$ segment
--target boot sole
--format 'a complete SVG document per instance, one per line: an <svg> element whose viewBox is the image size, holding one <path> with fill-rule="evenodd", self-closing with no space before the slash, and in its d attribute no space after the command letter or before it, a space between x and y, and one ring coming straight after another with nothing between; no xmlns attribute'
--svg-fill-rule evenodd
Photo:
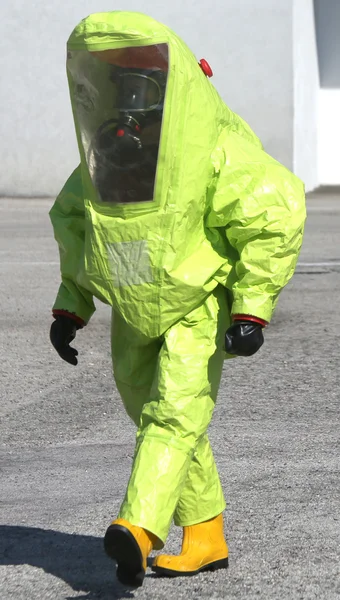
<svg viewBox="0 0 340 600"><path fill-rule="evenodd" d="M192 576L196 575L201 572L208 571L215 571L220 569L224 569L228 568L228 557L208 564L194 571L178 571L161 567L156 566L152 566L152 571L159 575L167 577L171 577Z"/></svg>
<svg viewBox="0 0 340 600"><path fill-rule="evenodd" d="M111 525L107 530L104 539L104 548L107 555L117 563L117 578L123 585L127 585L133 587L138 587L142 586L145 575L145 571L143 567L143 558L139 546L131 532L126 528L120 525Z"/></svg>

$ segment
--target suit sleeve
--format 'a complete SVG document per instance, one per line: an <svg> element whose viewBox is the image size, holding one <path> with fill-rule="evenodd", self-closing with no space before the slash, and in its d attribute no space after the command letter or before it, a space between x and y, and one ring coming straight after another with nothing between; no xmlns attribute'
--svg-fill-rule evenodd
<svg viewBox="0 0 340 600"><path fill-rule="evenodd" d="M72 174L58 196L50 212L50 217L54 231L54 235L59 247L61 277L62 281L53 308L54 314L70 313L86 324L91 317L95 310L92 293L83 286L84 280L81 276L84 271L85 219L85 212L82 191L82 182L79 166Z"/></svg>
<svg viewBox="0 0 340 600"><path fill-rule="evenodd" d="M302 182L287 169L268 155L263 150L231 131L219 151L220 163L219 172L215 181L207 218L207 226L218 232L223 241L223 250L226 260L218 276L220 282L231 291L232 301L232 315L251 315L269 323L279 295L294 273L302 242L306 215L304 187Z"/></svg>

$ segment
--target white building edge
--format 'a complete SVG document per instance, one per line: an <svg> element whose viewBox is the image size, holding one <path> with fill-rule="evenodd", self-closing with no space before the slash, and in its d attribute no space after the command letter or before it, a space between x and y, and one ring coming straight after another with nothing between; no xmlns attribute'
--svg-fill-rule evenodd
<svg viewBox="0 0 340 600"><path fill-rule="evenodd" d="M143 12L167 24L183 38L199 59L203 57L212 65L215 75L212 81L227 104L246 119L261 139L267 151L303 179L308 192L321 184L340 184L340 46L340 0L314 0L281 0L212 0L208 3L200 0L161 2L157 0L125 0L119 4L116 0L78 0L47 3L42 0L36 0L33 7L22 0L4 3L0 25L0 196L55 196L78 162L78 156L65 71L65 47L67 38L75 25L84 17L93 12L124 9Z"/></svg>

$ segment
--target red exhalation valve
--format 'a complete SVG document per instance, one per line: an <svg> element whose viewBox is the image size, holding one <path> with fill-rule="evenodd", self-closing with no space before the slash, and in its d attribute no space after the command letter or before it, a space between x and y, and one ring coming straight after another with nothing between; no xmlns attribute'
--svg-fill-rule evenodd
<svg viewBox="0 0 340 600"><path fill-rule="evenodd" d="M210 78L213 76L213 72L209 64L205 59L201 59L199 63L199 65L206 76Z"/></svg>

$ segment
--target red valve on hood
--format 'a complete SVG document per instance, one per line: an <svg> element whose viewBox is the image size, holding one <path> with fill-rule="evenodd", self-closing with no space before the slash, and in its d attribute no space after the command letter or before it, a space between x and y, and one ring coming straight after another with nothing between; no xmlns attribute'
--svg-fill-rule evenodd
<svg viewBox="0 0 340 600"><path fill-rule="evenodd" d="M210 78L213 76L213 72L209 64L205 59L201 59L199 63L199 65L206 76Z"/></svg>

